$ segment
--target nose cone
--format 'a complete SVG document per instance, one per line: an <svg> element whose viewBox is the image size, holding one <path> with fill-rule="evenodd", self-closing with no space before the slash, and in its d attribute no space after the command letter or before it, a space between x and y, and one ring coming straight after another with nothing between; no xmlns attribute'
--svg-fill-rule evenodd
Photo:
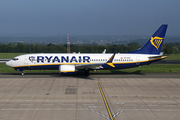
<svg viewBox="0 0 180 120"><path fill-rule="evenodd" d="M11 61L7 61L9 62L6 62L6 65L11 67Z"/></svg>

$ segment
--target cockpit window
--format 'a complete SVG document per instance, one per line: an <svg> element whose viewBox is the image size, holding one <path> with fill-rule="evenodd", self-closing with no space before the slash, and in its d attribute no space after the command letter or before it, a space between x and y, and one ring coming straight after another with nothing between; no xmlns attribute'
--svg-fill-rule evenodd
<svg viewBox="0 0 180 120"><path fill-rule="evenodd" d="M17 61L18 59L19 58L14 58L11 60Z"/></svg>

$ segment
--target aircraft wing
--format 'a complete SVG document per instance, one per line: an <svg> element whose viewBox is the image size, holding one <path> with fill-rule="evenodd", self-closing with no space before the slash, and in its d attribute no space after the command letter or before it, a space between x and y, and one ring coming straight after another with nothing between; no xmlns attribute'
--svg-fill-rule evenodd
<svg viewBox="0 0 180 120"><path fill-rule="evenodd" d="M111 66L111 67L115 67L112 62L114 58L115 54L115 52L106 63L96 63L88 64L84 64L76 65L76 68L79 69L85 69L83 68L90 69L97 69L104 68L102 66L103 64L107 64Z"/></svg>
<svg viewBox="0 0 180 120"><path fill-rule="evenodd" d="M94 64L86 64L76 65L77 70L78 69L82 69L86 68L91 69L98 69L103 68L102 65L106 63L96 63Z"/></svg>

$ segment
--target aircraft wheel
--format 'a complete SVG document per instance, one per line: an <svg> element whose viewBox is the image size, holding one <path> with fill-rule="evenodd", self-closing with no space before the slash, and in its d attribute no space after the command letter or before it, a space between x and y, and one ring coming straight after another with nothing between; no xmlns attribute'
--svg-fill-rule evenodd
<svg viewBox="0 0 180 120"><path fill-rule="evenodd" d="M85 70L85 76L89 76L89 70Z"/></svg>
<svg viewBox="0 0 180 120"><path fill-rule="evenodd" d="M23 71L22 71L21 74L23 77L25 72Z"/></svg>

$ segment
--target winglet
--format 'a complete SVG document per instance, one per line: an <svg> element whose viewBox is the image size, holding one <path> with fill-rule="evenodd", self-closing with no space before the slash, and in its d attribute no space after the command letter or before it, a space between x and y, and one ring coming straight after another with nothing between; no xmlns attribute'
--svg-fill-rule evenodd
<svg viewBox="0 0 180 120"><path fill-rule="evenodd" d="M104 54L106 53L106 49L103 49L105 50L101 53Z"/></svg>
<svg viewBox="0 0 180 120"><path fill-rule="evenodd" d="M115 52L107 62L108 65L112 67L115 67L112 62L114 58L115 54Z"/></svg>

